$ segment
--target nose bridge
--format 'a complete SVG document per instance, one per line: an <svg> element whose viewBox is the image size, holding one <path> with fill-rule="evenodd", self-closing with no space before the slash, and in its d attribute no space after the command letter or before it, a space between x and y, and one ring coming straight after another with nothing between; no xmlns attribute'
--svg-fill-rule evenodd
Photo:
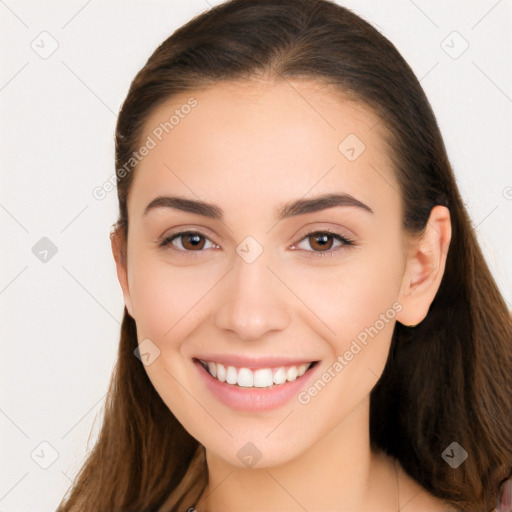
<svg viewBox="0 0 512 512"><path fill-rule="evenodd" d="M239 339L252 340L261 338L268 331L285 329L290 320L284 288L268 267L270 251L265 251L261 245L252 237L247 237L237 246L234 266L226 277L215 315L215 323L217 327L234 332Z"/></svg>

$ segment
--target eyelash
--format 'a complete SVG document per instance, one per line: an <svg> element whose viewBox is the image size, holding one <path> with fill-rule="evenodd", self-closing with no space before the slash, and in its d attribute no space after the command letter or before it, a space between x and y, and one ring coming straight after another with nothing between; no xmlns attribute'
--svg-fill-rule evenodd
<svg viewBox="0 0 512 512"><path fill-rule="evenodd" d="M346 237L327 229L315 230L307 233L300 239L298 243L314 235L318 235L327 234L331 236L342 243L343 245L335 249L327 251L311 251L307 250L306 252L311 253L310 257L322 257L331 256L344 247L348 248L355 245L354 241ZM159 241L159 247L163 248L169 245L175 239L185 235L198 235L208 240L208 237L197 231L181 231L173 234ZM205 251L203 250L192 251L172 248L179 252L196 253L201 253ZM190 254L194 257L201 255L199 254ZM294 243L292 247L296 247Z"/></svg>

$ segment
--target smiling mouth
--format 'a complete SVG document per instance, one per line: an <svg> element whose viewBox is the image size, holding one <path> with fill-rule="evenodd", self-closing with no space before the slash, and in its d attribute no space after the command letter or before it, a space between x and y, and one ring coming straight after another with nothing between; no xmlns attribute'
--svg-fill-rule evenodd
<svg viewBox="0 0 512 512"><path fill-rule="evenodd" d="M263 368L251 369L244 367L239 368L229 365L196 359L211 376L220 382L231 385L235 387L250 388L271 388L280 386L288 382L291 382L301 378L304 374L312 369L319 361L314 361L298 365L294 365L271 368Z"/></svg>

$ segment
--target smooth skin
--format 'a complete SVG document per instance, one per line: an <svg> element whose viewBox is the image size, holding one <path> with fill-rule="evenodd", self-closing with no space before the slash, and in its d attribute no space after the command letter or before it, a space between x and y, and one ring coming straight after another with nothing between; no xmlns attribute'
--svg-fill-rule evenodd
<svg viewBox="0 0 512 512"><path fill-rule="evenodd" d="M129 226L126 262L121 256L122 240L116 232L110 237L126 308L136 322L139 343L149 337L161 353L145 370L159 395L189 433L206 448L210 484L197 507L198 512L282 511L395 511L418 512L450 510L405 474L398 463L399 497L392 459L369 449L369 395L384 369L396 320L408 326L423 321L442 280L451 234L449 209L439 206L433 208L424 234L418 239L408 238L401 227L401 200L383 139L383 123L370 109L310 80L282 81L254 80L241 83L227 82L173 97L153 112L146 124L142 141L192 96L199 102L138 164L128 199ZM192 357L206 352L293 357L319 361L318 376L348 349L357 335L373 324L396 303L401 306L394 316L319 394L305 405L294 399L273 411L237 412L215 399L200 381ZM348 193L371 208L374 214L352 206L337 206L276 221L276 214L284 203L328 193ZM224 212L223 221L171 208L156 208L144 215L145 207L157 196L176 196L213 203ZM236 247L249 235L263 247L263 253L250 264L238 255ZM365 149L353 162L337 147L351 133L364 143ZM257 447L262 457L253 468L246 468L236 454L249 441ZM157 241L187 229L201 233L199 250L184 236L161 248ZM324 247L309 232L327 229L354 241L351 247L329 237Z"/></svg>

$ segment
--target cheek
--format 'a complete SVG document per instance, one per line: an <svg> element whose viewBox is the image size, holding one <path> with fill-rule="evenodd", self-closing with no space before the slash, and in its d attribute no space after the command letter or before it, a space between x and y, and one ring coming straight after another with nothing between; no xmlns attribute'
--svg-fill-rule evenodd
<svg viewBox="0 0 512 512"><path fill-rule="evenodd" d="M159 354L144 368L153 386L166 405L193 436L199 436L201 432L196 429L192 418L201 414L200 409L191 414L190 376L195 371L191 361L181 355L181 347L197 326L198 322L197 315L201 314L201 299L212 286L212 271L208 277L203 276L199 266L180 267L171 265L163 257L153 254L147 253L133 253L130 262L130 294L133 306L139 344L148 338L157 348L150 344L152 353Z"/></svg>
<svg viewBox="0 0 512 512"><path fill-rule="evenodd" d="M377 323L377 327L385 331L380 320L383 314L388 320L394 318L395 311L393 305L397 298L401 275L401 261L392 246L387 248L380 246L379 250L364 249L353 253L338 265L329 266L323 269L314 268L288 275L296 293L315 315L322 333L332 340L333 347L340 353L347 349L347 344L361 332Z"/></svg>
<svg viewBox="0 0 512 512"><path fill-rule="evenodd" d="M392 240L387 239L372 247L367 246L362 250L353 252L345 261L322 272L315 271L313 275L296 274L297 292L322 322L315 321L326 340L330 349L318 389L325 389L318 400L314 396L317 391L313 388L305 399L316 400L316 407L324 408L327 416L329 410L337 410L332 419L334 423L344 418L353 407L367 396L380 377L387 361L397 313L401 310L401 305L396 301L402 273L402 259L399 240Z"/></svg>
<svg viewBox="0 0 512 512"><path fill-rule="evenodd" d="M136 255L132 257L129 270L130 280L130 295L137 324L146 333L145 337L151 335L158 339L170 338L173 332L177 327L190 322L200 309L196 305L205 297L215 281L215 277L210 266L202 265L179 266L170 264L164 256L148 254Z"/></svg>

